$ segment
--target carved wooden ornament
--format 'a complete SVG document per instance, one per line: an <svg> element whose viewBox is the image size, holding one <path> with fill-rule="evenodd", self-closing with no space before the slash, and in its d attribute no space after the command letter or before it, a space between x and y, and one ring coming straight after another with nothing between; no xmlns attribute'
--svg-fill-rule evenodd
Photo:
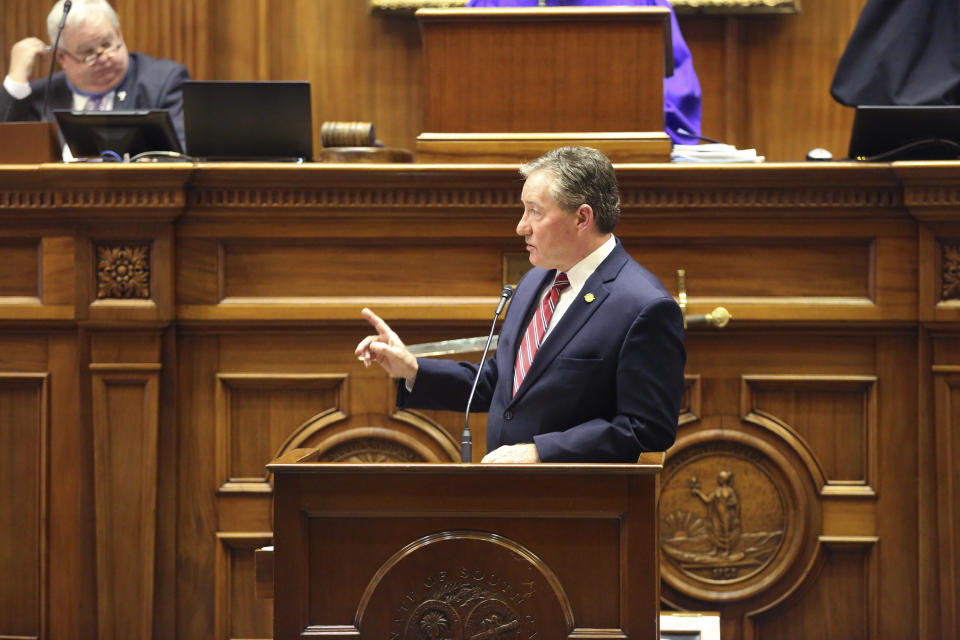
<svg viewBox="0 0 960 640"><path fill-rule="evenodd" d="M97 299L148 299L150 295L150 245L132 245L130 246L97 246Z"/></svg>
<svg viewBox="0 0 960 640"><path fill-rule="evenodd" d="M413 640L432 638L459 640L478 638L565 638L573 628L573 618L568 599L557 578L539 558L520 544L498 535L479 531L454 530L435 533L412 542L386 562L370 582L358 606L357 619L361 637Z"/></svg>
<svg viewBox="0 0 960 640"><path fill-rule="evenodd" d="M700 599L718 601L737 599L750 596L781 575L792 561L801 527L797 525L795 491L777 465L759 450L744 443L720 441L694 444L672 455L665 470L660 508L661 562L662 574L671 586Z"/></svg>

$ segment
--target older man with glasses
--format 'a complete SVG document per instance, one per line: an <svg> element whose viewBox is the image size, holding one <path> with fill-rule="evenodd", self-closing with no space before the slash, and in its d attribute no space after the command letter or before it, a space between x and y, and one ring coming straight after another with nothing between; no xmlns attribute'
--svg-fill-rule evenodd
<svg viewBox="0 0 960 640"><path fill-rule="evenodd" d="M22 121L53 120L51 113L42 113L46 99L49 110L60 109L108 111L114 110L169 109L178 137L184 143L183 122L182 83L190 78L185 66L170 60L157 59L141 53L127 51L116 12L106 0L73 0L72 7L68 12L56 56L63 71L53 75L48 88L46 78L30 80L38 61L46 59L52 47L36 37L28 37L13 45L10 56L10 66L0 94L0 121ZM55 42L66 0L59 0L48 14L47 25L51 43Z"/></svg>

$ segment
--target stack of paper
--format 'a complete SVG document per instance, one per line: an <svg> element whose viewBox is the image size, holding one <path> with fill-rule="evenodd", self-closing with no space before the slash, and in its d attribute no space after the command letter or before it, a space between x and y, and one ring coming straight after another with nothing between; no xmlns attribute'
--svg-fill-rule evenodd
<svg viewBox="0 0 960 640"><path fill-rule="evenodd" d="M671 153L671 161L676 163L687 162L729 163L738 162L764 162L764 156L758 156L755 149L747 149L739 150L732 145L717 143L690 145L674 144Z"/></svg>

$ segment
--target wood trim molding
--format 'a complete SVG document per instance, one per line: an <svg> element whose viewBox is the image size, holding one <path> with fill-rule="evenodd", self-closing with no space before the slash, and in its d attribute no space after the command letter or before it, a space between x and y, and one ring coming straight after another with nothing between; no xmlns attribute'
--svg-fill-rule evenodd
<svg viewBox="0 0 960 640"><path fill-rule="evenodd" d="M877 444L878 438L877 377L872 375L846 375L842 376L822 375L750 375L742 377L741 396L741 412L743 420L768 429L780 435L804 460L812 477L817 479L820 495L860 497L876 495L874 484L877 476ZM806 440L789 424L755 406L753 395L756 391L763 388L817 390L833 392L861 393L863 397L863 412L864 422L861 427L864 446L862 453L864 474L863 479L843 480L831 479L823 468L815 453Z"/></svg>
<svg viewBox="0 0 960 640"><path fill-rule="evenodd" d="M10 446L23 442L24 438L14 438L12 431L33 427L32 441L33 455L28 459L23 457L33 475L34 490L28 494L36 510L32 513L18 512L15 519L24 525L18 528L20 534L32 532L37 538L14 545L16 535L2 538L10 546L7 550L20 556L35 554L34 577L23 584L10 582L16 577L27 578L13 572L13 568L5 564L4 579L19 592L17 600L5 604L27 610L32 633L27 636L30 640L46 638L49 626L48 619L51 606L49 590L50 498L50 380L50 372L1 371L0 376L0 393L14 388L20 395L25 391L32 394L36 404L36 422L32 424L3 424L5 447L10 455L24 454L28 451L14 451ZM3 398L4 418L9 417L10 404ZM14 509L26 506L11 500L5 506ZM4 475L16 473L16 468L12 465L4 470ZM23 610L17 614L17 620L24 622ZM5 513L4 522L14 522ZM25 589L29 584L35 589Z"/></svg>
<svg viewBox="0 0 960 640"><path fill-rule="evenodd" d="M678 13L702 12L716 14L799 13L801 4L800 0L672 0L672 4ZM377 12L399 14L412 14L419 8L456 8L465 7L467 0L369 0L371 9Z"/></svg>
<svg viewBox="0 0 960 640"><path fill-rule="evenodd" d="M93 421L95 512L98 533L96 541L97 558L98 626L105 638L131 634L149 638L153 632L153 618L156 530L160 364L96 363L91 369Z"/></svg>
<svg viewBox="0 0 960 640"><path fill-rule="evenodd" d="M221 373L216 375L216 440L215 471L220 493L272 493L272 478L265 470L262 478L234 478L231 474L231 450L233 442L231 396L234 391L245 389L308 390L336 390L336 400L334 405L323 409L300 425L292 429L282 444L263 464L288 450L297 448L298 444L320 429L344 420L349 416L344 412L349 396L349 378L348 374L328 373L283 374L270 373L245 372L241 373Z"/></svg>

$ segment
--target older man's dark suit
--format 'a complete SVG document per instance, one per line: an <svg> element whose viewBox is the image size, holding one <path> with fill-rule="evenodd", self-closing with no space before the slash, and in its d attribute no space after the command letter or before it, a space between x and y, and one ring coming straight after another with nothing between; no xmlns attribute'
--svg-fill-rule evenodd
<svg viewBox="0 0 960 640"><path fill-rule="evenodd" d="M497 353L485 364L471 410L487 411L487 451L503 445L534 441L543 462L635 461L641 452L664 450L674 442L684 385L683 372L685 362L684 333L680 308L658 280L628 255L618 240L616 248L594 272L541 347L515 398L512 394L513 364L520 340L543 290L556 273L535 267L521 280L502 326ZM420 358L414 390L410 393L400 383L399 406L463 411L477 368L477 364Z"/></svg>
<svg viewBox="0 0 960 640"><path fill-rule="evenodd" d="M184 140L182 85L190 77L185 66L171 60L159 59L137 52L130 52L127 73L115 89L114 110L164 109L170 111L174 127L182 145ZM4 122L41 120L41 112L47 87L46 78L31 81L31 94L22 100L15 99L0 86L0 121ZM67 84L65 74L61 71L52 76L49 109L71 109L73 102L72 94Z"/></svg>

